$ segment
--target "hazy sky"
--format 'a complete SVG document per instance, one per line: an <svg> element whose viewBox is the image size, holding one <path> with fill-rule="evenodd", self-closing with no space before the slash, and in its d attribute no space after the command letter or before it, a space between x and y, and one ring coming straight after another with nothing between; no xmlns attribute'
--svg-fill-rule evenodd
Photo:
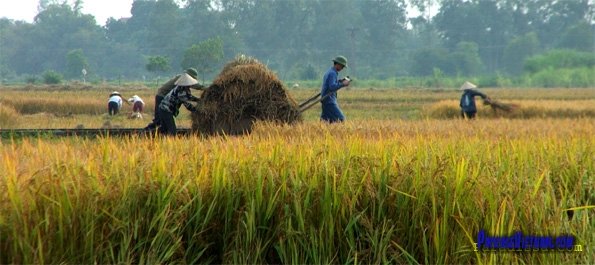
<svg viewBox="0 0 595 265"><path fill-rule="evenodd" d="M133 0L83 0L83 6L82 13L94 15L98 24L104 25L108 18L111 17L118 19L122 17L131 17L130 11L132 6ZM39 0L0 0L0 17L6 17L15 20L24 20L28 22L32 22L37 13L37 8ZM68 1L71 5L73 1Z"/></svg>
<svg viewBox="0 0 595 265"><path fill-rule="evenodd" d="M108 18L113 17L117 19L131 16L130 11L134 0L83 0L83 8L82 13L86 14L90 14L94 16L97 23L104 26ZM31 23L37 14L37 8L39 0L0 0L0 18L5 17L15 20L23 20ZM414 10L409 9L409 17L418 15L418 13ZM73 0L69 0L68 3L72 5Z"/></svg>

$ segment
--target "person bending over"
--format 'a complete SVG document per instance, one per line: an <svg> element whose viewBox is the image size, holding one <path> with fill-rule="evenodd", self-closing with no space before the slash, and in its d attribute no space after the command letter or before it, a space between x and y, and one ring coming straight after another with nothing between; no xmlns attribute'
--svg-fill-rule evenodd
<svg viewBox="0 0 595 265"><path fill-rule="evenodd" d="M178 116L181 105L184 105L189 111L194 112L198 109L189 101L199 101L200 99L192 95L189 87L198 83L198 81L187 74L183 74L176 82L176 87L168 93L160 103L158 107L158 116L160 123L158 132L164 135L173 136L178 132L174 118Z"/></svg>

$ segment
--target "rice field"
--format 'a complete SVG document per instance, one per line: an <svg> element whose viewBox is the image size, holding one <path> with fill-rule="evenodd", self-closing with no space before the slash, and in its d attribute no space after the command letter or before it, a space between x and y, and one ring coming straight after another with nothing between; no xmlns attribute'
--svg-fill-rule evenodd
<svg viewBox="0 0 595 265"><path fill-rule="evenodd" d="M316 107L306 112L304 123L292 126L258 123L252 134L239 137L187 137L156 139L135 138L41 138L1 139L0 147L0 264L76 263L81 264L194 263L391 264L450 264L457 263L498 264L515 263L562 264L594 263L595 259L595 118L589 115L551 115L555 113L588 112L594 108L595 94L593 89L487 89L482 91L496 99L518 103L528 111L547 110L546 115L526 117L490 117L488 109L480 109L477 120L467 121L452 117L433 117L428 110L459 103L460 91L403 89L387 90L351 89L339 93L339 103L348 119L347 123L328 125L316 121L319 111ZM147 122L107 116L107 95L115 88L104 91L3 91L0 95L0 116L14 119L1 128L69 128L83 123L86 128L100 127L107 121L123 127L143 127ZM478 233L482 229L492 236L508 236L520 230L524 235L545 236L573 236L578 247L570 251L474 251ZM149 114L154 91L145 89L120 90L125 98L137 94L147 101ZM316 90L301 89L290 91L299 103L315 94ZM189 114L185 109L177 119L178 127L190 127Z"/></svg>
<svg viewBox="0 0 595 265"><path fill-rule="evenodd" d="M102 126L108 121L117 126L128 128L144 127L153 116L155 90L147 87L137 87L133 86L119 87L110 86L83 90L64 89L59 87L45 87L22 89L3 90L0 94L0 114L6 122L0 122L0 128L74 128L81 125L85 128L97 128ZM347 119L359 121L368 120L385 120L390 121L432 119L451 119L460 117L458 103L461 94L459 90L436 89L389 89L383 90L357 88L341 91L338 96L339 104ZM581 89L512 89L482 89L481 91L495 99L520 105L522 111L511 115L494 115L488 106L482 106L481 99L477 98L479 118L567 118L588 117L595 118L595 88ZM145 121L129 120L123 115L112 117L107 116L107 105L108 95L115 90L120 91L125 99L138 94L145 102ZM303 102L320 91L314 88L301 88L288 91L297 102ZM180 127L191 127L190 113L183 108L177 121ZM314 107L303 114L306 121L317 121L320 114L320 107ZM130 113L133 106L124 104L121 112ZM193 91L195 95L201 91Z"/></svg>

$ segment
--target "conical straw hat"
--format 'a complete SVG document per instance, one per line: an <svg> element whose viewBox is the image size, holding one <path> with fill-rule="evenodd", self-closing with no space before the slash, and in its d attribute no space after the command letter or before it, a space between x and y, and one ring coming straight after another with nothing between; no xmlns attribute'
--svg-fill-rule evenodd
<svg viewBox="0 0 595 265"><path fill-rule="evenodd" d="M460 87L459 91L460 90L464 90L476 88L477 86L467 81Z"/></svg>
<svg viewBox="0 0 595 265"><path fill-rule="evenodd" d="M198 83L198 81L190 76L189 74L185 73L175 82L175 85L182 86L190 86L194 85Z"/></svg>

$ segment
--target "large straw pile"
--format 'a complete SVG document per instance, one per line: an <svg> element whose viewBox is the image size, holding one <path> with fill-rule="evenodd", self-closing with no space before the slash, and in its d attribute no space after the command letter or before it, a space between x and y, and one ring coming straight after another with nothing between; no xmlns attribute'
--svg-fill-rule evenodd
<svg viewBox="0 0 595 265"><path fill-rule="evenodd" d="M251 131L252 123L259 120L291 124L302 120L298 105L294 99L289 95L285 86L265 65L250 57L238 56L224 66L220 74L216 77L211 86L202 93L201 100L197 106L198 111L192 114L192 132L209 135L220 133L233 134L241 134Z"/></svg>

